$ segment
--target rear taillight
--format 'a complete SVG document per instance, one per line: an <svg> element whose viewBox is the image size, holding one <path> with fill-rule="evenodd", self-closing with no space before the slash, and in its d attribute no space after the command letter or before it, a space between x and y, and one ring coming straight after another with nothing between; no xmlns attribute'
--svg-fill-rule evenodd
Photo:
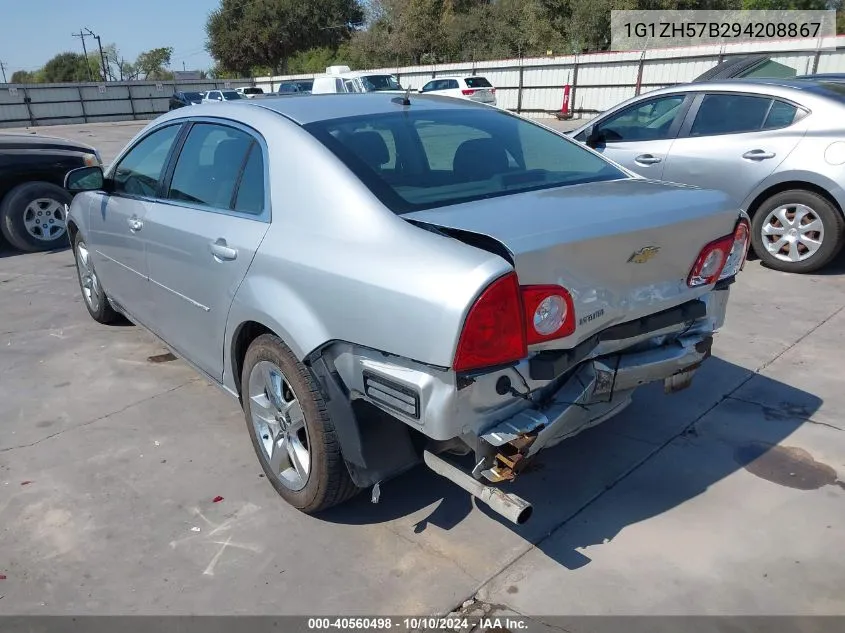
<svg viewBox="0 0 845 633"><path fill-rule="evenodd" d="M527 348L518 280L514 271L494 281L479 297L467 315L457 348L454 363L454 370L459 372L506 364L520 360L527 355Z"/></svg>
<svg viewBox="0 0 845 633"><path fill-rule="evenodd" d="M496 90L495 88L491 88L490 91L493 94L495 94Z"/></svg>
<svg viewBox="0 0 845 633"><path fill-rule="evenodd" d="M458 345L454 363L454 371L463 372L513 363L527 357L527 346L567 336L575 331L575 315L572 297L564 287L553 285L519 286L517 275L511 272L492 283L479 297L468 313Z"/></svg>
<svg viewBox="0 0 845 633"><path fill-rule="evenodd" d="M734 233L716 240L706 245L700 253L689 275L687 282L689 287L696 287L713 284L720 279L736 274L743 265L748 248L749 232L748 222L743 219L737 225Z"/></svg>
<svg viewBox="0 0 845 633"><path fill-rule="evenodd" d="M475 90L473 89L463 89L462 92L462 94L466 96L470 96L474 94Z"/></svg>
<svg viewBox="0 0 845 633"><path fill-rule="evenodd" d="M558 286L525 286L521 288L523 308L525 317L527 345L529 345L567 336L573 333L575 329L575 319L573 301L571 296L565 288Z"/></svg>
<svg viewBox="0 0 845 633"><path fill-rule="evenodd" d="M734 276L740 272L744 266L749 248L750 242L750 227L748 221L743 218L738 223L734 233L734 239L733 246L726 263L719 278L722 279Z"/></svg>

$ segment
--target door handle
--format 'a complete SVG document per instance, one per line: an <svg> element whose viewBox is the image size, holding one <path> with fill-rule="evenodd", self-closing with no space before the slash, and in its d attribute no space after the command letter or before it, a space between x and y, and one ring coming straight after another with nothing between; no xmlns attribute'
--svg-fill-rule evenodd
<svg viewBox="0 0 845 633"><path fill-rule="evenodd" d="M754 149L756 150L751 150L743 154L742 157L749 160L763 160L773 158L777 155L773 152L768 152L764 150L758 149Z"/></svg>
<svg viewBox="0 0 845 633"><path fill-rule="evenodd" d="M131 232L137 232L141 230L144 226L143 222L135 216L131 216L128 220L129 227Z"/></svg>
<svg viewBox="0 0 845 633"><path fill-rule="evenodd" d="M636 157L634 162L644 165L649 165L656 164L661 162L661 158L654 156L650 154L644 154Z"/></svg>
<svg viewBox="0 0 845 633"><path fill-rule="evenodd" d="M238 250L227 246L226 240L222 238L219 238L210 244L210 250L215 259L219 261L229 261L237 259Z"/></svg>

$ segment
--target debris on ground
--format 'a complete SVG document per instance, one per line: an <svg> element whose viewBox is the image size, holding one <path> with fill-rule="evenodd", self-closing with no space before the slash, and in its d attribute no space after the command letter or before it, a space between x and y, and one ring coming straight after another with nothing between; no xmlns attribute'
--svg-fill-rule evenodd
<svg viewBox="0 0 845 633"><path fill-rule="evenodd" d="M212 499L213 503L218 503L225 499L223 497L218 495L213 500Z"/></svg>

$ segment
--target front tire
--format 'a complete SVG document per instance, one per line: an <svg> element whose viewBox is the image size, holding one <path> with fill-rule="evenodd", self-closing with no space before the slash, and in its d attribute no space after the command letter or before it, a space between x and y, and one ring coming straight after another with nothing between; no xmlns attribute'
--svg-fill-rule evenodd
<svg viewBox="0 0 845 633"><path fill-rule="evenodd" d="M72 196L62 188L47 182L28 182L14 188L5 196L0 204L0 230L8 242L17 249L26 252L48 251L68 246L66 223L66 205L70 204Z"/></svg>
<svg viewBox="0 0 845 633"><path fill-rule="evenodd" d="M816 271L830 262L842 248L845 223L841 212L822 196L810 191L795 189L776 194L764 201L756 211L752 219L751 241L755 252L765 266L781 271L792 273L808 273Z"/></svg>
<svg viewBox="0 0 845 633"><path fill-rule="evenodd" d="M241 380L241 391L246 423L257 456L267 478L277 491L289 504L306 513L314 513L338 504L354 496L359 490L352 482L342 455L333 423L314 377L276 335L264 334L255 339L246 353Z"/></svg>
<svg viewBox="0 0 845 633"><path fill-rule="evenodd" d="M76 263L78 281L85 305L92 318L100 324L110 324L120 319L120 315L111 307L104 289L96 273L88 248L81 235L77 234L74 239L73 250Z"/></svg>

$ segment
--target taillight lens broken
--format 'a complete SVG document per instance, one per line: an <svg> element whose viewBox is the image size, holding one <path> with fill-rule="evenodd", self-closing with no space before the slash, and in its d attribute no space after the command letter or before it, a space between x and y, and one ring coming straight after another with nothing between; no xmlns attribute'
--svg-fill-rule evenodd
<svg viewBox="0 0 845 633"><path fill-rule="evenodd" d="M467 315L457 348L454 363L454 370L459 372L506 364L520 360L528 354L518 280L515 272L511 272L495 281L482 292Z"/></svg>
<svg viewBox="0 0 845 633"><path fill-rule="evenodd" d="M749 227L747 221L743 219L737 224L734 233L716 240L706 245L699 254L688 277L687 283L689 287L696 287L713 284L718 280L734 275L740 270L744 263L748 248L749 238Z"/></svg>

